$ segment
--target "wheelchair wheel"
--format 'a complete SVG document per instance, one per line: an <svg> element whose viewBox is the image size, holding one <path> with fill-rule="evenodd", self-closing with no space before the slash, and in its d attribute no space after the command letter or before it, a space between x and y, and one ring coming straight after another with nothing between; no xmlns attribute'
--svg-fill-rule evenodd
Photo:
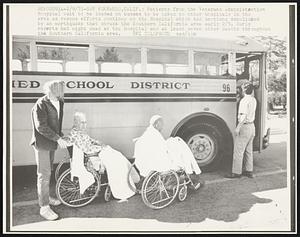
<svg viewBox="0 0 300 237"><path fill-rule="evenodd" d="M143 201L148 207L155 209L160 209L165 207L172 203L172 202L176 197L178 192L179 186L179 180L178 176L175 171L161 172L153 171L144 180L141 193Z"/></svg>
<svg viewBox="0 0 300 237"><path fill-rule="evenodd" d="M109 185L107 185L104 191L103 197L105 202L106 201L107 202L111 200L112 196L112 194L111 189Z"/></svg>
<svg viewBox="0 0 300 237"><path fill-rule="evenodd" d="M134 163L132 163L129 170L127 177L127 181L130 188L133 192L140 192L142 187L141 186L143 185L139 185L142 181L140 183L141 177L140 175L138 182L137 180L134 187L130 181L130 176L131 178L133 173L138 173L139 175L137 168L136 168Z"/></svg>
<svg viewBox="0 0 300 237"><path fill-rule="evenodd" d="M183 184L180 188L178 194L178 200L182 202L183 201L186 199L188 191L187 189L187 185Z"/></svg>
<svg viewBox="0 0 300 237"><path fill-rule="evenodd" d="M95 181L92 185L87 188L83 194L80 194L79 181L77 177L73 177L73 181L71 178L71 171L72 170L68 169L60 176L56 185L56 194L57 196L64 205L71 207L81 207L86 205L93 201L96 197L100 189L100 180L99 176L95 173L93 173Z"/></svg>
<svg viewBox="0 0 300 237"><path fill-rule="evenodd" d="M61 174L66 170L70 168L70 162L71 158L67 157L69 158L66 158L60 161L57 167L56 166L55 174L55 178L56 182L57 182Z"/></svg>

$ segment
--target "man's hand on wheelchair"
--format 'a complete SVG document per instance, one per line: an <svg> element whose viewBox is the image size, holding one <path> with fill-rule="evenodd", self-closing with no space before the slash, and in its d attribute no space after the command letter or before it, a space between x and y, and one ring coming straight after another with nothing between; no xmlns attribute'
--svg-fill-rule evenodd
<svg viewBox="0 0 300 237"><path fill-rule="evenodd" d="M66 137L62 137L63 140L67 143L67 147L72 146L73 146L73 143L71 139L70 138L65 136Z"/></svg>
<svg viewBox="0 0 300 237"><path fill-rule="evenodd" d="M67 148L68 144L69 143L62 138L59 138L57 141L60 148Z"/></svg>

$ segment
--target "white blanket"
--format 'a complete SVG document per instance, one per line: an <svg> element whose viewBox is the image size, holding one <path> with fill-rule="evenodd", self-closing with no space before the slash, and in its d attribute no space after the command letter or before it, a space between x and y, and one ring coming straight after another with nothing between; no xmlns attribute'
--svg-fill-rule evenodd
<svg viewBox="0 0 300 237"><path fill-rule="evenodd" d="M126 199L134 195L135 193L130 187L128 183L128 175L131 164L127 159L122 153L114 149L109 146L107 146L100 152L99 157L102 161L105 168L108 176L108 180L113 196L118 199ZM136 179L137 173L130 172L132 176L129 181L132 186L135 187L133 179Z"/></svg>
<svg viewBox="0 0 300 237"><path fill-rule="evenodd" d="M71 178L73 181L73 176L78 177L79 181L80 190L80 194L83 194L87 188L95 182L94 175L89 172L86 169L84 165L84 154L74 143L73 148L73 152L71 164Z"/></svg>
<svg viewBox="0 0 300 237"><path fill-rule="evenodd" d="M186 143L179 137L171 138L165 140L159 131L152 126L149 126L143 134L143 135L136 140L134 153L135 163L140 172L141 175L145 177L152 171L159 171L159 172L171 170L171 169L176 170L182 168L189 174L194 172L200 175L201 171L190 149Z"/></svg>
<svg viewBox="0 0 300 237"><path fill-rule="evenodd" d="M127 158L120 153L109 146L107 146L99 153L99 157L93 159L93 164L95 169L99 171L99 164L100 158L107 172L108 178L108 182L110 186L113 196L118 199L126 199L134 195L135 193L130 187L128 183L128 176L129 170L131 165ZM71 164L71 177L75 176L79 178L80 193L83 194L86 189L95 182L94 176L89 172L86 169L84 165L84 154L75 144L73 147L73 156ZM132 170L130 179L129 181L132 187L135 187L133 180L139 179L137 172L133 172L136 170Z"/></svg>
<svg viewBox="0 0 300 237"><path fill-rule="evenodd" d="M179 137L171 137L166 140L169 158L172 160L173 166L177 167L177 169L181 168L184 169L187 174L192 174L194 171L197 175L198 174L202 173L196 161L192 152L186 143Z"/></svg>

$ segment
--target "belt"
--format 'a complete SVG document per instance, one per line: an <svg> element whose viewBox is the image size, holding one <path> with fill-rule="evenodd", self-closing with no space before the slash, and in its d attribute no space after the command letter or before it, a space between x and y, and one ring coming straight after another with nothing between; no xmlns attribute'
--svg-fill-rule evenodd
<svg viewBox="0 0 300 237"><path fill-rule="evenodd" d="M247 123L243 123L247 125L248 124L253 124L255 122L245 122Z"/></svg>

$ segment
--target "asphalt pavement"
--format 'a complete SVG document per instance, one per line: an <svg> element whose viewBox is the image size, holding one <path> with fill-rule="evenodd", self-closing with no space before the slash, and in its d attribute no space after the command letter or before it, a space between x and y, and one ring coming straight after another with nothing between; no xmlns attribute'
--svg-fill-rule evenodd
<svg viewBox="0 0 300 237"><path fill-rule="evenodd" d="M83 208L70 208L62 205L54 208L60 216L59 220L52 222L45 221L39 215L35 183L13 187L12 227L12 231L124 231L241 231L286 231L290 229L289 182L289 163L287 157L287 140L288 136L285 128L280 127L281 119L272 123L279 125L272 131L277 131L271 135L269 147L260 153L254 153L254 180L244 177L232 180L223 177L230 171L229 167L224 167L216 171L202 174L202 178L206 181L206 186L198 191L190 191L187 198L184 202L176 201L166 208L159 210L152 210L143 203L139 194L122 203L113 200L107 203L100 197L96 198L93 202ZM50 187L54 192L54 184Z"/></svg>
<svg viewBox="0 0 300 237"><path fill-rule="evenodd" d="M60 214L60 219L53 222L49 222L42 219L38 214L39 209L37 205L25 206L14 208L14 231L22 231L26 230L35 231L171 231L231 231L250 230L263 231L261 230L283 231L289 229L289 208L287 200L288 196L286 178L285 172L271 175L261 176L251 179L244 177L237 180L228 180L223 182L210 184L199 190L195 191L190 191L188 197L184 202L174 201L171 205L164 209L156 210L151 209L145 206L139 195L132 197L127 202L119 203L115 200L105 203L100 197L87 206L80 208L70 208L63 206L55 207L54 210Z"/></svg>

